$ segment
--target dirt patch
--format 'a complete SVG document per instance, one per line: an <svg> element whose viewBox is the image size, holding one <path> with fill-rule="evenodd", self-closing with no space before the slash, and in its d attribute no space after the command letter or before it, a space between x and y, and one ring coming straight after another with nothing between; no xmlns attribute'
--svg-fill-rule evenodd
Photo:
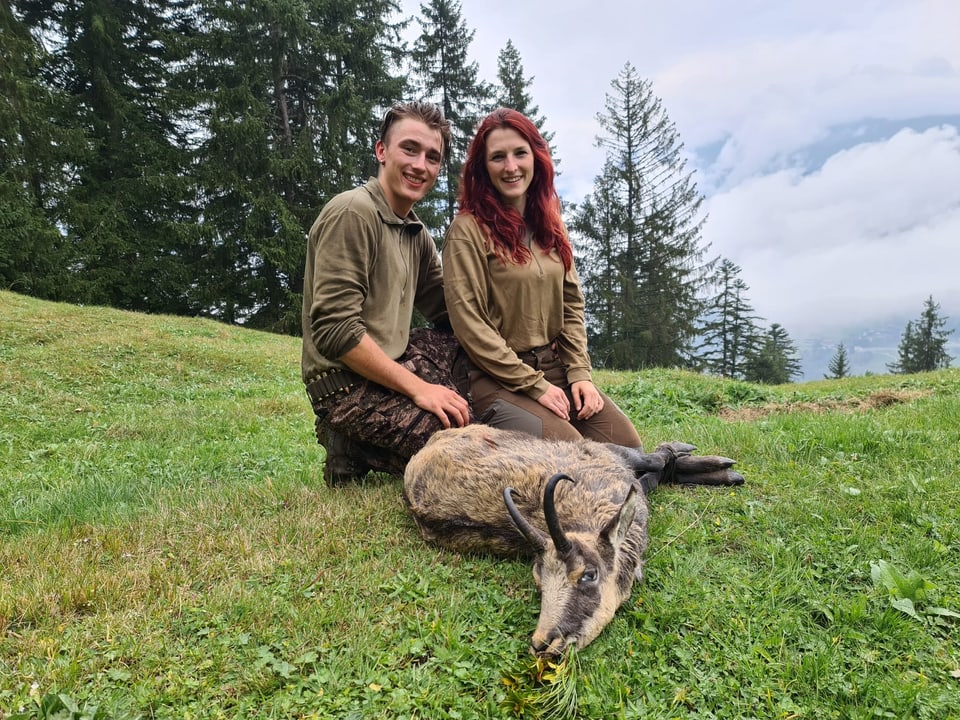
<svg viewBox="0 0 960 720"><path fill-rule="evenodd" d="M851 413L881 409L915 400L930 394L929 391L906 390L900 391L882 390L863 397L854 397L841 399L827 398L820 400L777 403L769 403L764 405L735 408L724 408L719 413L719 417L732 422L748 422L772 415L800 412L819 414L834 412Z"/></svg>

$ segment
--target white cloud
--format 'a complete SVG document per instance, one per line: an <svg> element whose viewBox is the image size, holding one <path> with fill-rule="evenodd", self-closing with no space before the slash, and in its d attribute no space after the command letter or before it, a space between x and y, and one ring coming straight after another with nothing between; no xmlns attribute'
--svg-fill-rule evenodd
<svg viewBox="0 0 960 720"><path fill-rule="evenodd" d="M904 4L880 3L876 13L863 13L857 21L837 22L828 10L822 14L825 26L787 36L772 38L760 35L738 47L693 52L663 70L655 79L655 86L689 146L696 147L718 141L726 142L715 167L704 168L708 178L723 177L728 187L766 169L771 163L825 137L830 127L864 118L910 119L923 115L955 113L960 109L960 44L943 27L960 28L960 7L918 2Z"/></svg>
<svg viewBox="0 0 960 720"><path fill-rule="evenodd" d="M955 127L941 127L918 133L906 129L886 142L863 144L836 154L818 171L807 176L794 169L754 178L708 200L709 219L703 236L714 252L731 259L743 268L742 279L751 287L748 296L757 312L771 322L778 322L797 338L818 330L873 322L895 314L918 313L928 294L947 307L960 308L960 286L955 279L960 262L960 138Z"/></svg>

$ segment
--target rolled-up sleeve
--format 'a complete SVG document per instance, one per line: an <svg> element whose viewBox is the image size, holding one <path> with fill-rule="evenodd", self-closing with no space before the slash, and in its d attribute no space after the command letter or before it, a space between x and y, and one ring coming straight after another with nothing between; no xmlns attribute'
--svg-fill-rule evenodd
<svg viewBox="0 0 960 720"><path fill-rule="evenodd" d="M376 247L368 220L354 212L348 206L334 209L315 224L311 231L310 244L313 268L328 268L333 271L312 272L312 300L309 307L311 338L320 355L333 360L341 357L360 342L366 331L361 315L365 298L369 292L369 275L367 270L375 260Z"/></svg>

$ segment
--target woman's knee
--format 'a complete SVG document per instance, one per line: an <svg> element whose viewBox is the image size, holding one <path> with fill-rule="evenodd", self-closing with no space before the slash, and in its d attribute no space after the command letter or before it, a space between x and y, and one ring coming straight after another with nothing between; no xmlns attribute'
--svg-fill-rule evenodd
<svg viewBox="0 0 960 720"><path fill-rule="evenodd" d="M519 402L511 402L511 399L501 397L494 400L480 415L480 422L498 428L523 432L539 438L572 441L578 440L583 437L572 424L560 418L533 401L527 402L525 408L521 398Z"/></svg>
<svg viewBox="0 0 960 720"><path fill-rule="evenodd" d="M630 420L610 398L604 395L604 405L601 411L586 421L582 421L580 429L584 437L603 442L607 442L626 447L638 448L642 446L641 438Z"/></svg>
<svg viewBox="0 0 960 720"><path fill-rule="evenodd" d="M542 437L544 428L540 417L503 398L497 398L485 408L479 416L481 423L500 429L524 432L537 437Z"/></svg>
<svg viewBox="0 0 960 720"><path fill-rule="evenodd" d="M542 437L545 439L556 440L574 441L582 439L584 436L571 422L564 420L552 414L544 421L544 428Z"/></svg>

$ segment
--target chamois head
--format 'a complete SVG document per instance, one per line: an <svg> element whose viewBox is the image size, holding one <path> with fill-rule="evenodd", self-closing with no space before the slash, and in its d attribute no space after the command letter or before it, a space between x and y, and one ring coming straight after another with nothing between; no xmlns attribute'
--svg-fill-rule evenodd
<svg viewBox="0 0 960 720"><path fill-rule="evenodd" d="M611 518L598 527L572 528L565 531L558 517L554 496L558 482L565 480L575 484L576 480L564 473L556 473L549 478L544 489L543 512L549 535L538 529L516 508L513 497L516 491L510 487L503 489L504 502L513 523L529 544L534 556L533 576L541 595L540 617L530 645L531 653L543 657L558 657L570 645L585 646L597 637L629 595L635 575L639 575L639 553L620 550L637 512L638 498L636 485L631 486L624 500Z"/></svg>

